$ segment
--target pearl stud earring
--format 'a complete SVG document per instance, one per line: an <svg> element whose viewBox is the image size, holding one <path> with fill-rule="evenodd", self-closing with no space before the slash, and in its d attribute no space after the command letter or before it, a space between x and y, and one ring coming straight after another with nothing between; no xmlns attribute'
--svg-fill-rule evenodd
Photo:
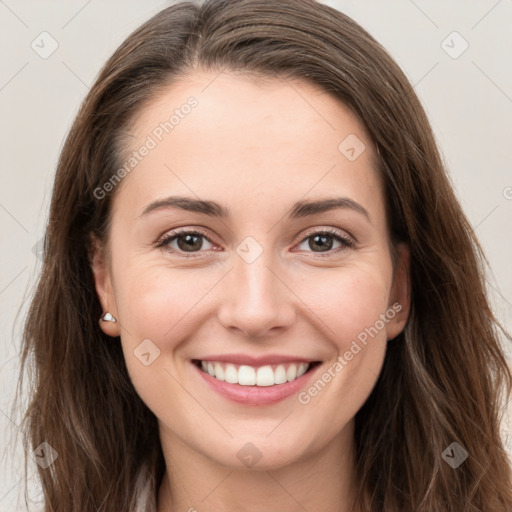
<svg viewBox="0 0 512 512"><path fill-rule="evenodd" d="M107 322L116 322L116 320L110 312L106 312L104 316L101 319L102 321Z"/></svg>

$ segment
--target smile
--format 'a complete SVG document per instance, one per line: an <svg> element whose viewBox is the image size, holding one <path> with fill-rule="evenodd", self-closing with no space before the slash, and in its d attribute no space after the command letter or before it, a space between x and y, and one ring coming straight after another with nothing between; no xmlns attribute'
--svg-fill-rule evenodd
<svg viewBox="0 0 512 512"><path fill-rule="evenodd" d="M314 363L307 363L303 362L267 365L257 367L246 365L239 365L226 363L215 361L195 361L196 365L204 372L218 380L233 384L237 384L243 386L254 386L265 387L284 384L296 380L307 372Z"/></svg>

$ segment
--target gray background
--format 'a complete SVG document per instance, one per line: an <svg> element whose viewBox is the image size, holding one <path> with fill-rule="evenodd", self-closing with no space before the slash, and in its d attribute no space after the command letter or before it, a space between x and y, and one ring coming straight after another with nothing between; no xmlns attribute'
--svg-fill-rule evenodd
<svg viewBox="0 0 512 512"><path fill-rule="evenodd" d="M26 306L40 269L37 248L43 234L56 162L65 137L79 106L103 63L130 32L168 3L153 1L54 1L0 0L0 76L1 142L0 231L1 235L0 304L0 511L28 510L20 499L23 451L16 435L21 413L11 407L18 368L19 337ZM510 269L512 249L512 174L511 170L512 80L511 58L512 42L512 0L445 1L405 0L386 1L368 0L350 1L324 1L352 16L385 46L402 67L414 86L429 116L458 197L487 254L491 270L488 279L495 315L512 331L512 273ZM503 424L503 435L512 452L512 422L508 416ZM35 504L40 497L31 467L30 497ZM59 44L53 54L45 55L53 44ZM512 348L506 345L507 356L512 357Z"/></svg>

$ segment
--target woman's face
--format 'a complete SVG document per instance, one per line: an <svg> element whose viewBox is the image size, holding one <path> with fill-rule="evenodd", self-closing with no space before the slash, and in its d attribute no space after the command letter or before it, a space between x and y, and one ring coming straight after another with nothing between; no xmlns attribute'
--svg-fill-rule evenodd
<svg viewBox="0 0 512 512"><path fill-rule="evenodd" d="M387 341L402 331L408 312L407 252L401 247L401 260L393 273L385 211L385 200L370 139L355 115L334 97L307 82L278 80L258 81L233 74L200 72L168 87L143 110L132 126L132 141L123 158L126 175L114 195L111 227L105 253L97 249L93 263L97 290L103 307L119 321L100 323L107 334L120 336L127 367L137 393L158 418L162 442L178 444L214 462L233 467L279 467L320 451L344 437L350 439L354 416L372 391L383 363ZM200 360L214 376L202 371Z"/></svg>

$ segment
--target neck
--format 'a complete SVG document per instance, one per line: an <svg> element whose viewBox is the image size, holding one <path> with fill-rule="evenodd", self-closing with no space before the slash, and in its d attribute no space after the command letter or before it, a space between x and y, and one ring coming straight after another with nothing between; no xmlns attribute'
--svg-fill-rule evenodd
<svg viewBox="0 0 512 512"><path fill-rule="evenodd" d="M158 493L158 512L172 512L180 510L195 512L212 512L216 511L233 512L243 510L247 512L265 512L269 510L279 510L283 512L294 512L306 510L321 510L325 512L353 512L355 495L353 436L353 421L343 431L326 445L311 454L285 466L265 469L229 467L219 464L188 446L167 430L160 428L160 434L167 468Z"/></svg>

